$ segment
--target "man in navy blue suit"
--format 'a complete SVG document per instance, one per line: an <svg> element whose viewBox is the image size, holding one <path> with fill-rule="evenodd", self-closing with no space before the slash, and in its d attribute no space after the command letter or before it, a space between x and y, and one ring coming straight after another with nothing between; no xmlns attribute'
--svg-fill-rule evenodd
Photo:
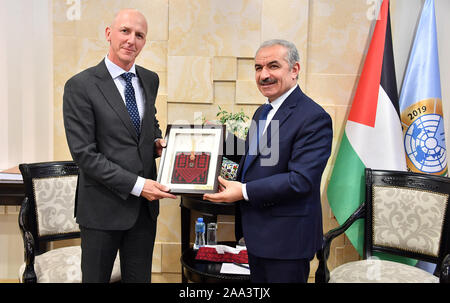
<svg viewBox="0 0 450 303"><path fill-rule="evenodd" d="M300 68L298 52L294 44L284 40L271 40L263 43L255 54L255 78L259 90L268 100L254 114L246 141L246 154L242 157L237 174L237 181L230 181L219 177L220 189L218 193L204 195L204 199L216 202L238 202L236 218L236 227L237 239L243 233L248 253L252 282L260 283L275 282L286 282L290 283L307 282L310 269L309 264L322 242L322 218L320 192L321 177L331 152L332 136L332 122L330 116L316 103L303 93L297 83Z"/></svg>

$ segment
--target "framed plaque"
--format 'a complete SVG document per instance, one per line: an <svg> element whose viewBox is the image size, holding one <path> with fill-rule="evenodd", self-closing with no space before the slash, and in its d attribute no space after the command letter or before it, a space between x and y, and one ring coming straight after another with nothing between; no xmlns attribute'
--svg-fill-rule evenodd
<svg viewBox="0 0 450 303"><path fill-rule="evenodd" d="M222 154L225 131L225 125L182 125L168 124L165 138L167 145L163 150L160 162L157 181L162 184L170 188L170 192L176 194L200 194L217 192L218 188L218 177L220 173L222 164Z"/></svg>

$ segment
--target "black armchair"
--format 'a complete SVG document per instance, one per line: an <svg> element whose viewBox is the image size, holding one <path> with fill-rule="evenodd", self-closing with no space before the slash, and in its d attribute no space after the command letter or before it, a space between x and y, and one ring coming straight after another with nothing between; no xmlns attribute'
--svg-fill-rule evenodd
<svg viewBox="0 0 450 303"><path fill-rule="evenodd" d="M449 282L450 256L450 216L449 211L450 179L446 177L407 172L380 170L374 170L367 168L365 172L366 188L366 200L347 220L344 224L328 232L324 236L322 248L316 255L319 262L315 277L316 283L387 282L393 283L400 282ZM365 219L364 253L363 260L351 262L339 266L330 273L327 264L332 240L346 231L358 219ZM376 252L382 252L437 264L433 275L416 267L396 262L381 260L372 255Z"/></svg>

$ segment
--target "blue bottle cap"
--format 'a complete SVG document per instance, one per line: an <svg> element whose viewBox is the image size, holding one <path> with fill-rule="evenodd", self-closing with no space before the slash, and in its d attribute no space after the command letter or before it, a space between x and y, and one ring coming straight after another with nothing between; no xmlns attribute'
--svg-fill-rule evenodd
<svg viewBox="0 0 450 303"><path fill-rule="evenodd" d="M201 217L200 216L197 220L197 222L203 222L203 218Z"/></svg>

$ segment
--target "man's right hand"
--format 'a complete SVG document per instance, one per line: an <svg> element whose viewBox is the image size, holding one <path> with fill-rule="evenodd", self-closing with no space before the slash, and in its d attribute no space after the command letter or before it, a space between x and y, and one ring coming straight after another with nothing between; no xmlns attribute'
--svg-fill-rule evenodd
<svg viewBox="0 0 450 303"><path fill-rule="evenodd" d="M150 179L146 179L145 182L141 195L143 197L150 201L156 200L164 198L170 198L174 199L177 197L174 195L169 193L169 188L155 181Z"/></svg>

